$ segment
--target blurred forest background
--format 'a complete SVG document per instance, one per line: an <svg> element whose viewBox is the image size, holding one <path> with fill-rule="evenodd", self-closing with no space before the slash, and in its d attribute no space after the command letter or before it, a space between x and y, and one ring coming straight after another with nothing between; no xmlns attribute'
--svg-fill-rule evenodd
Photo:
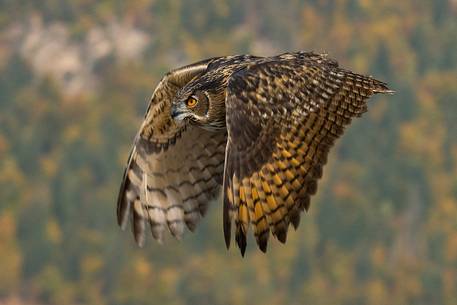
<svg viewBox="0 0 457 305"><path fill-rule="evenodd" d="M420 1L416 0L290 0L286 1L264 0L146 0L130 1L108 0L1 0L0 5L0 304L117 304L122 305L161 304L231 305L254 304L274 305L383 304L394 305L417 304L457 305L457 0ZM290 232L287 245L271 242L266 256L256 249L252 238L244 260L234 248L227 252L223 241L220 203L215 203L195 234L188 233L180 243L170 239L163 247L149 239L144 249L137 248L130 233L120 231L115 221L115 203L127 154L152 92L163 73L174 67L211 56L241 53L270 55L291 50L326 51L344 66L388 82L398 92L393 96L379 96L370 101L370 111L361 119L356 120L332 151L317 195L297 232Z"/></svg>

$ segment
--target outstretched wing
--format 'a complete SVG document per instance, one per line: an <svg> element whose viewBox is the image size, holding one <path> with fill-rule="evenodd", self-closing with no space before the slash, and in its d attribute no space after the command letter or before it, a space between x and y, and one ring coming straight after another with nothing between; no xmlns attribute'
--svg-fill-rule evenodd
<svg viewBox="0 0 457 305"><path fill-rule="evenodd" d="M161 242L163 238L163 234L167 227L173 236L179 238L183 233L185 224L190 230L194 229L199 219L205 214L209 201L219 194L222 178L226 138L226 132L209 132L198 127L189 125L177 126L172 118L170 112L172 100L180 88L196 77L202 74L213 59L209 59L178 69L167 74L161 81L154 92L144 120L135 140L125 171L118 198L117 209L118 224L124 229L131 219L135 240L139 245L143 245L145 238L145 231L148 221L154 238Z"/></svg>
<svg viewBox="0 0 457 305"><path fill-rule="evenodd" d="M316 193L318 180L322 175L322 167L326 162L329 149L354 117L358 117L367 110L367 98L376 93L389 92L385 84L370 77L359 75L340 68L335 61L314 53L299 53L295 54L284 54L267 61L250 66L232 75L228 86L226 104L228 137L224 178L224 233L228 248L230 241L232 220L235 224L236 240L243 256L246 245L246 233L251 225L259 248L265 253L270 230L277 239L284 243L286 239L289 222L296 228L299 223L301 210L309 208L310 196Z"/></svg>

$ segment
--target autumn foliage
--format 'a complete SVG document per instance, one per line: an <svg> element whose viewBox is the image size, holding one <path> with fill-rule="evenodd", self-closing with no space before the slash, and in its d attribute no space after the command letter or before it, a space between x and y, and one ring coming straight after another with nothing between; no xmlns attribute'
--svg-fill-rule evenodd
<svg viewBox="0 0 457 305"><path fill-rule="evenodd" d="M453 0L416 1L322 0L254 1L230 0L191 1L170 0L116 1L112 0L32 1L21 0L0 2L0 304L116 304L123 305L160 304L237 305L248 304L281 305L371 304L376 305L432 304L457 305L457 2ZM129 149L154 87L167 69L211 56L241 53L268 55L292 50L311 50L328 53L344 66L386 81L397 94L371 99L368 113L353 124L332 151L317 195L297 232L290 232L286 246L273 241L266 256L257 250L252 239L243 260L234 248L227 252L223 241L220 202L214 203L195 233L186 234L181 242L169 239L163 247L149 238L144 249L137 248L129 232L121 232L115 222L116 196Z"/></svg>

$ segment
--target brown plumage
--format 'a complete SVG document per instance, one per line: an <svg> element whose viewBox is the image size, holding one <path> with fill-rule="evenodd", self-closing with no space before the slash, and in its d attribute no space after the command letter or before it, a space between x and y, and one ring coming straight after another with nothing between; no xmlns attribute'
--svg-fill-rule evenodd
<svg viewBox="0 0 457 305"><path fill-rule="evenodd" d="M148 221L154 238L162 242L164 230L168 229L178 239L182 234L186 225L192 231L205 212L209 202L218 196L222 184L223 200L224 235L228 248L231 237L231 224L235 223L235 238L243 256L245 251L247 230L252 227L259 248L265 253L270 232L281 242L285 243L289 224L298 227L301 211L309 209L310 197L317 192L317 181L320 177L330 148L354 117L360 117L367 109L367 98L376 93L391 93L384 82L340 68L337 62L322 54L300 52L268 57L244 55L212 58L170 72L161 81L154 92L144 121L136 138L125 172L118 199L118 223L125 228L130 215L135 239L141 246L144 242L145 232Z"/></svg>

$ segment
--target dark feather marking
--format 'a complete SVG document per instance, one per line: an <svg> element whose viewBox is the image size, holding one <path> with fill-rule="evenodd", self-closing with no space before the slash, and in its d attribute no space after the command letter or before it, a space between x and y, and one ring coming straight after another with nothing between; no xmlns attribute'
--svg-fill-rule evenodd
<svg viewBox="0 0 457 305"><path fill-rule="evenodd" d="M268 178L268 182L276 191L262 190L263 196L277 196L276 192L287 184L287 195L282 199L285 203L293 193L298 206L307 209L309 205L309 196L317 191L317 181L322 175L322 165L326 163L328 151L336 138L340 137L343 132L343 126L350 123L352 117L358 116L367 110L363 98L348 102L343 80L339 81L338 77L345 75L345 70L339 69L337 62L319 54L302 52L293 54L285 54L262 60L233 74L228 84L227 111L227 126L229 133L229 146L231 157L226 160L225 180L234 175L241 178L249 177L267 163L275 164L272 155L275 149L285 149L290 151L290 157L278 159L288 165L280 171L293 170L293 178L289 181L282 178L280 183L276 184ZM277 239L285 243L288 229L282 225L286 221L291 221L296 228L300 219L299 208L287 207L284 203L280 203L271 211L265 211L261 217L251 223L256 225L285 206L288 211L284 219L279 219L269 225L275 228ZM279 134L292 132L295 138L300 140L299 146L292 148L278 146ZM372 86L372 79L352 74L348 77L354 77L354 87L363 82L359 88ZM307 123L307 115L302 118L290 116L297 108L308 114L315 112L312 122ZM237 212L239 207L224 203L224 217L228 216L229 211ZM243 166L244 172L236 167L230 168L228 162L235 162L239 157ZM243 254L245 245L241 233L237 231L237 242ZM301 190L291 186L298 179L303 182L305 189ZM360 89L356 94L367 98L370 94ZM306 126L303 139L299 134L299 128ZM288 124L297 124L295 131L290 130ZM307 173L295 174L302 172L303 166ZM315 100L316 106L310 102ZM223 189L227 191L226 184ZM336 106L335 110L330 110Z"/></svg>

